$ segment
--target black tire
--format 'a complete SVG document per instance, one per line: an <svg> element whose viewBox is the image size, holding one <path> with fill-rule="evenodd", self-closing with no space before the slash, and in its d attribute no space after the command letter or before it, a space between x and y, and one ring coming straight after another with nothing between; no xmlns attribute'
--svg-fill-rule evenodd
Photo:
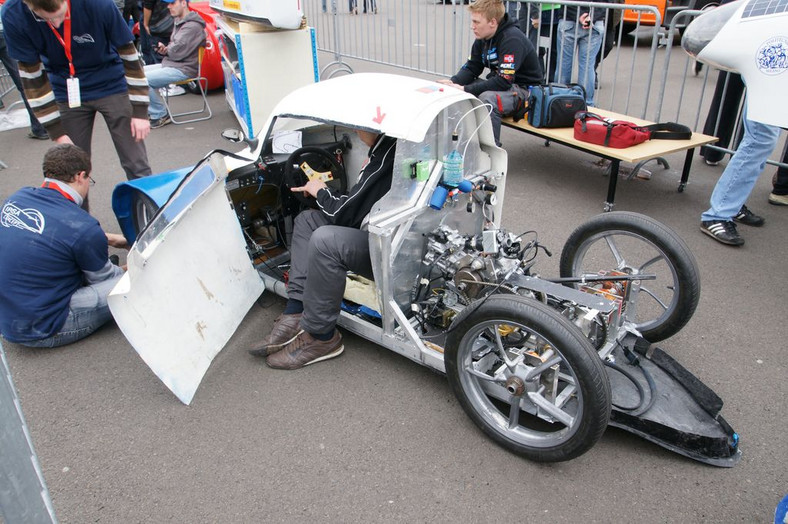
<svg viewBox="0 0 788 524"><path fill-rule="evenodd" d="M140 232L145 228L159 210L159 206L148 196L140 191L136 191L132 198L132 220L135 230L136 237L139 237Z"/></svg>
<svg viewBox="0 0 788 524"><path fill-rule="evenodd" d="M586 452L600 439L608 424L611 407L611 392L607 376L601 361L587 339L565 318L545 305L528 298L512 295L497 295L467 307L451 325L458 327L449 333L445 351L446 373L453 392L466 413L480 429L504 448L535 461L556 462L572 459ZM521 378L539 363L535 355L547 350L553 350L559 368L548 367L526 384ZM509 369L504 364L499 351L504 351L510 360L520 351L526 360ZM545 391L555 391L559 399L565 396L565 402L559 407L537 390L546 384ZM496 333L503 345L497 347ZM521 384L523 391L516 391Z"/></svg>
<svg viewBox="0 0 788 524"><path fill-rule="evenodd" d="M674 232L666 226L647 216L630 212L611 212L598 215L580 226L571 234L563 249L560 262L560 273L562 277L579 276L614 270L630 274L655 274L658 280L645 280L632 284L630 300L626 307L625 315L648 341L657 342L672 336L683 328L695 312L700 296L700 279L696 261L685 242ZM619 252L617 257L613 251L613 246Z"/></svg>

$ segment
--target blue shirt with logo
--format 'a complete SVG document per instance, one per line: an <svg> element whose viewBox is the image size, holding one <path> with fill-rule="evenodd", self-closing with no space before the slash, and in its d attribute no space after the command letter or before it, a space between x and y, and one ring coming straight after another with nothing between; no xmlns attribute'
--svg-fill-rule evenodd
<svg viewBox="0 0 788 524"><path fill-rule="evenodd" d="M135 40L130 30L112 0L70 0L71 38L71 51L76 75L79 79L82 101L89 101L127 92L127 85L122 61L116 49ZM70 75L64 47L53 32L48 23L37 20L22 0L7 0L2 11L2 18L9 54L18 61L29 63L43 62L57 101L67 101L66 80ZM65 22L57 31L63 37Z"/></svg>
<svg viewBox="0 0 788 524"><path fill-rule="evenodd" d="M98 221L55 189L26 187L21 189L9 197L0 210L0 332L8 341L21 342L45 339L58 332L68 316L70 297L83 285L83 271L99 271L108 261L108 241Z"/></svg>

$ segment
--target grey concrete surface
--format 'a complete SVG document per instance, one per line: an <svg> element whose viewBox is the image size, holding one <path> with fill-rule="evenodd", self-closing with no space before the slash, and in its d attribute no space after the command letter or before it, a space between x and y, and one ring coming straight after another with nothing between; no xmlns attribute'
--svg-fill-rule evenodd
<svg viewBox="0 0 788 524"><path fill-rule="evenodd" d="M694 462L612 427L588 454L565 464L537 464L517 457L489 441L464 414L443 377L356 336L345 334L345 355L295 372L272 371L245 350L265 334L284 305L282 300L268 295L266 307L254 306L206 374L191 406L183 406L143 363L114 324L83 341L54 351L31 350L6 342L4 346L60 522L485 522L489 521L622 522L772 522L775 506L788 490L788 432L786 428L786 277L788 209L766 205L773 167L760 178L748 205L767 219L764 228L739 227L747 242L740 250L720 245L699 232L699 216L723 167L710 168L696 158L686 192L676 193L683 155L673 155L667 171L655 168L651 180L620 181L615 209L643 212L674 228L692 248L701 271L702 295L698 310L686 328L660 345L724 398L723 415L741 435L742 460L734 469L721 469ZM577 225L601 211L608 181L590 156L506 129L501 137L510 156L504 226L514 230L534 229L556 255L537 266L543 274L556 275L562 243ZM220 130L237 125L221 94L210 95L215 117L206 122L154 129L146 143L155 173L195 162L212 148L234 148L219 137ZM27 139L25 129L0 132L0 159L10 166L0 172L0 197L4 199L20 186L41 183L40 160L50 144ZM91 210L107 230L118 231L110 205L111 190L123 177L103 123L96 124Z"/></svg>

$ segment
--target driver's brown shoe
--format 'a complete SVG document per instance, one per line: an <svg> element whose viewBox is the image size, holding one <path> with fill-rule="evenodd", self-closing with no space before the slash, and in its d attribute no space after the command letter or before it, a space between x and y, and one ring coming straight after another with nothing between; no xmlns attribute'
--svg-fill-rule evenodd
<svg viewBox="0 0 788 524"><path fill-rule="evenodd" d="M270 367L277 369L297 369L307 365L339 356L343 351L342 337L336 328L331 339L323 341L314 338L307 331L301 331L295 339L279 351L267 357L266 362Z"/></svg>
<svg viewBox="0 0 788 524"><path fill-rule="evenodd" d="M249 353L255 356L265 357L280 350L286 345L295 339L301 332L300 321L302 317L302 313L296 314L282 314L276 320L269 335L261 342L249 350Z"/></svg>

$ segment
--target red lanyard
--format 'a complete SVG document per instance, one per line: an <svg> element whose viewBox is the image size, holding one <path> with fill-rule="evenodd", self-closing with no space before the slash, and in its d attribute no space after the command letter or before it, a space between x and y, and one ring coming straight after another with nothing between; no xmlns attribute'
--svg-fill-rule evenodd
<svg viewBox="0 0 788 524"><path fill-rule="evenodd" d="M67 0L67 15L63 22L64 30L64 34L62 37L51 23L48 20L47 23L58 40L64 48L65 54L69 64L70 77L76 76L71 51L71 29L70 6L70 0Z"/></svg>
<svg viewBox="0 0 788 524"><path fill-rule="evenodd" d="M58 185L48 181L45 181L41 187L44 188L54 189L63 195L64 197L73 202L75 202L74 198L69 194L62 189Z"/></svg>

